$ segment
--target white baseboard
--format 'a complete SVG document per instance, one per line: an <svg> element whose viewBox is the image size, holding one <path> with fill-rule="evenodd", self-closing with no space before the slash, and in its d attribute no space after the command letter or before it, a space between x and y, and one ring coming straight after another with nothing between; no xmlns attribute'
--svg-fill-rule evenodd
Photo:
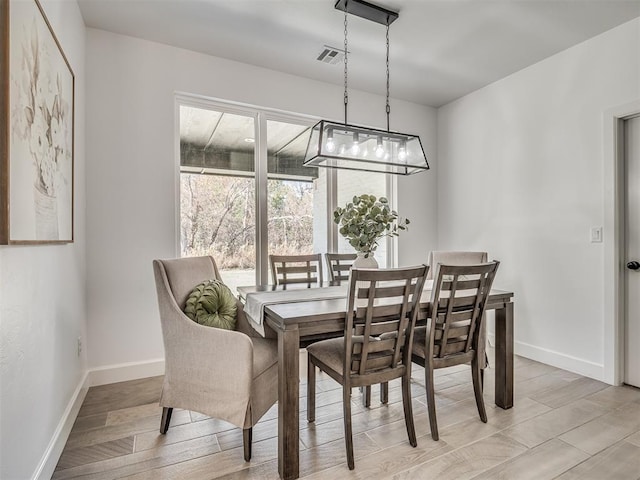
<svg viewBox="0 0 640 480"><path fill-rule="evenodd" d="M89 372L86 372L80 382L68 404L47 448L32 477L33 480L49 480L52 476L64 448L73 425L87 393L89 386Z"/></svg>
<svg viewBox="0 0 640 480"><path fill-rule="evenodd" d="M67 406L47 448L33 475L31 480L49 480L52 476L59 460L73 425L88 391L89 387L160 375L164 374L164 359L150 361L130 363L98 368L87 371L80 382Z"/></svg>
<svg viewBox="0 0 640 480"><path fill-rule="evenodd" d="M149 377L163 375L165 370L165 363L164 358L141 362L133 362L96 368L89 371L89 386L97 386Z"/></svg>
<svg viewBox="0 0 640 480"><path fill-rule="evenodd" d="M541 347L528 344L523 342L514 341L514 353L521 356L565 370L601 381L605 381L604 369L604 365L593 362L568 355ZM491 346L495 346L495 335L489 332L488 339Z"/></svg>

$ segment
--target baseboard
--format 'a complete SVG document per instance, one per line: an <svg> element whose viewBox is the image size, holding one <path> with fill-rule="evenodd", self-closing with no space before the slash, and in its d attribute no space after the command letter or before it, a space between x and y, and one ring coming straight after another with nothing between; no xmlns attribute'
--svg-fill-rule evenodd
<svg viewBox="0 0 640 480"><path fill-rule="evenodd" d="M33 475L31 480L49 480L52 476L59 460L71 430L88 391L89 387L160 375L164 374L164 359L153 361L130 363L98 368L86 371L67 406L47 448Z"/></svg>
<svg viewBox="0 0 640 480"><path fill-rule="evenodd" d="M96 368L89 371L89 386L97 386L155 376L164 375L165 363L164 359L159 359L141 362L133 362Z"/></svg>
<svg viewBox="0 0 640 480"><path fill-rule="evenodd" d="M47 448L32 477L33 480L49 480L52 476L64 448L73 425L76 419L89 387L89 372L86 372L80 382L67 406Z"/></svg>
<svg viewBox="0 0 640 480"><path fill-rule="evenodd" d="M531 345L524 342L514 341L514 353L521 356L565 370L604 382L604 365L596 363L537 346ZM489 332L488 339L491 346L495 346L495 335Z"/></svg>

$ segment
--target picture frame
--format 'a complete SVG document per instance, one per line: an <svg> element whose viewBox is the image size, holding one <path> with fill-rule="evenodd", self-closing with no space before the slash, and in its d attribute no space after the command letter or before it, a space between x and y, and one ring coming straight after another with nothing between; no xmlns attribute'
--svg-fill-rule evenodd
<svg viewBox="0 0 640 480"><path fill-rule="evenodd" d="M0 129L0 245L23 244L61 244L74 242L74 111L75 75L39 1L35 0L0 0Z"/></svg>

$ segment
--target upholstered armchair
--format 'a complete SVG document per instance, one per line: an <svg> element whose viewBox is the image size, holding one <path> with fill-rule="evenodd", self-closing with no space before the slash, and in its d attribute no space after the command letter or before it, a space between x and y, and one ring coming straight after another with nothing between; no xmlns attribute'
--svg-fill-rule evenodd
<svg viewBox="0 0 640 480"><path fill-rule="evenodd" d="M206 280L221 278L213 257L192 257L168 260L154 260L153 265L165 351L165 373L160 403L163 409L160 431L164 435L169 427L172 408L179 408L199 412L209 416L227 421L243 429L244 457L248 462L251 455L251 438L252 428L277 399L278 372L276 340L259 337L249 325L239 301L236 331L227 330L199 325L182 313L187 299L194 286Z"/></svg>

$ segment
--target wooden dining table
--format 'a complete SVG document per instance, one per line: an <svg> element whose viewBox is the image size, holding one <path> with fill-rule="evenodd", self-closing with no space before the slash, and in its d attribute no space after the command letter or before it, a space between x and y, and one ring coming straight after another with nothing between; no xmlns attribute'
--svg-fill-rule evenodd
<svg viewBox="0 0 640 480"><path fill-rule="evenodd" d="M277 333L278 351L278 466L280 477L286 480L297 479L299 475L299 348L317 340L339 335L344 329L346 302L346 288L345 297L325 300L309 300L286 303L268 304L264 306L264 321ZM491 289L486 309L495 311L495 404L505 410L513 406L513 331L514 317L513 292ZM245 301L247 294L254 292L279 291L290 286L251 286L238 288L240 299ZM421 298L418 321L425 321L431 293L429 289L425 289ZM318 297L322 297L322 284L312 287L318 289Z"/></svg>

